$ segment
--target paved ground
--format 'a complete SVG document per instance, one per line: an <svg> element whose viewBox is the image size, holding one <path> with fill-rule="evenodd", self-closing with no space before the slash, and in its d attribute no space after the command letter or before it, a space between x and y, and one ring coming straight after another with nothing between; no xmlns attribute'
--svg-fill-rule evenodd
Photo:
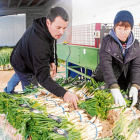
<svg viewBox="0 0 140 140"><path fill-rule="evenodd" d="M3 87L4 89L7 85L7 83L15 72L13 71L15 70L11 70L7 71L0 71L0 92L4 91L3 90ZM18 87L17 85L15 91L21 91L22 90L21 83L19 83Z"/></svg>
<svg viewBox="0 0 140 140"><path fill-rule="evenodd" d="M15 70L11 70L7 71L0 71L0 92L3 92L3 90L7 85L7 83L15 72L13 71ZM15 90L16 91L22 91L22 87L20 82L16 87ZM59 66L58 71L65 71L65 68L61 67L60 68ZM65 76L65 75L63 72L61 75Z"/></svg>

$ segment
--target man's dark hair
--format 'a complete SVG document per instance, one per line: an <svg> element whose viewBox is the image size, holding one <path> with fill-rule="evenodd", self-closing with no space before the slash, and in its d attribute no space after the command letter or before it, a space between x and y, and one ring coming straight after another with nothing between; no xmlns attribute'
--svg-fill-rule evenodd
<svg viewBox="0 0 140 140"><path fill-rule="evenodd" d="M51 8L46 18L50 20L52 23L54 21L56 17L60 16L64 21L68 21L69 19L69 17L67 11L61 7L53 7L55 8Z"/></svg>

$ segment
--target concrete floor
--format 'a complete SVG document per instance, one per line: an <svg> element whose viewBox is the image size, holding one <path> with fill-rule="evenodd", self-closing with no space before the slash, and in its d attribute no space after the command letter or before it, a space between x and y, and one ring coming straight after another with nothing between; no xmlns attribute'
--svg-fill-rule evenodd
<svg viewBox="0 0 140 140"><path fill-rule="evenodd" d="M7 85L7 83L13 75L15 73L14 70L11 70L7 71L0 71L0 92L3 92L3 90ZM22 89L21 82L16 86L15 91L22 91ZM58 69L58 73L60 71L65 71L65 68L63 67L59 67ZM65 76L65 73L61 73L62 76Z"/></svg>

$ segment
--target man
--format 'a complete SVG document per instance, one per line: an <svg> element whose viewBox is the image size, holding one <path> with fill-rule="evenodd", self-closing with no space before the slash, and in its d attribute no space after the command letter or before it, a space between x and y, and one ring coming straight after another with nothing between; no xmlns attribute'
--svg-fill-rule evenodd
<svg viewBox="0 0 140 140"><path fill-rule="evenodd" d="M67 26L68 22L68 14L63 8L59 7L56 7L51 9L46 18L45 17L33 20L33 25L29 28L27 30L19 41L14 48L14 49L11 55L10 61L16 73L21 81L23 89L27 86L31 84L31 79L35 76L40 85L41 85L49 91L57 96L62 97L63 97L64 101L69 101L73 103L76 109L77 107L77 103L78 99L77 96L67 91L62 87L60 86L51 78L50 73L50 65L53 72L53 78L56 74L56 67L54 61L54 50L53 48L54 40L60 38L64 32Z"/></svg>
<svg viewBox="0 0 140 140"><path fill-rule="evenodd" d="M133 34L132 31L134 23L133 17L131 13L128 11L119 11L115 17L114 22L114 27L111 31L109 35L107 35L103 38L101 46L99 55L100 57L100 62L96 69L94 74L93 77L96 81L105 81L107 89L108 88L110 88L116 104L125 105L126 105L126 103L120 91L120 89L126 91L130 85L129 92L129 97L133 97L132 107L133 106L137 103L138 92L140 84L140 51L139 44L138 40L135 39Z"/></svg>

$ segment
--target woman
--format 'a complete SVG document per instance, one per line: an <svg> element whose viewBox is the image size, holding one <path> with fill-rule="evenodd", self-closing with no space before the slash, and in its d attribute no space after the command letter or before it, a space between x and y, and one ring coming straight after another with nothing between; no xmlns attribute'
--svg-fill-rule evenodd
<svg viewBox="0 0 140 140"><path fill-rule="evenodd" d="M119 11L115 17L114 22L114 26L111 31L109 35L107 35L103 38L99 55L100 57L100 62L93 76L95 80L99 81L103 81L104 80L107 86L107 88L110 88L116 104L125 105L126 107L126 103L120 91L120 89L126 91L128 87L129 86L130 86L129 95L129 97L133 97L132 107L133 106L137 103L138 92L140 84L140 53L139 42L134 37L132 31L134 23L133 17L131 13L128 11Z"/></svg>

